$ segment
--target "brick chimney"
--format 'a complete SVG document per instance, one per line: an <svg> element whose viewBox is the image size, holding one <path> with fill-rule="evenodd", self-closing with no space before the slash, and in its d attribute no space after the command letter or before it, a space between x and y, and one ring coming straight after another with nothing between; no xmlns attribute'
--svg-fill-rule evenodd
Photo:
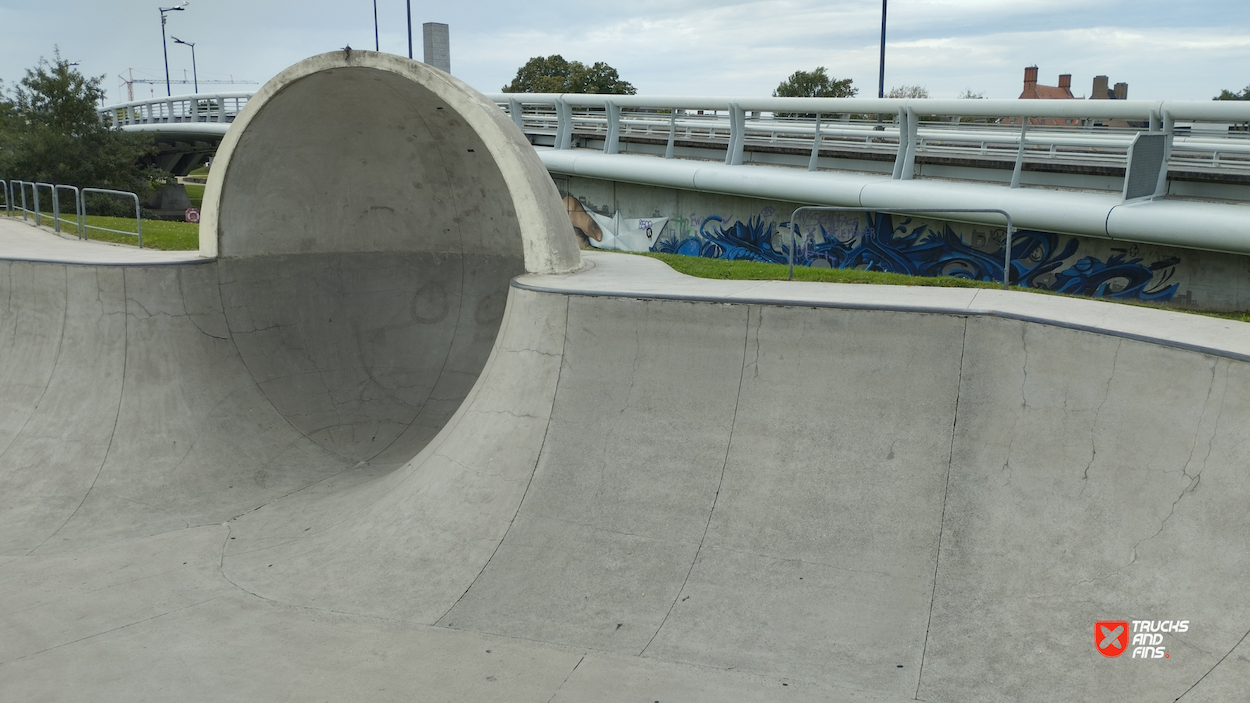
<svg viewBox="0 0 1250 703"><path fill-rule="evenodd" d="M1128 83L1116 83L1114 89L1114 99L1119 100L1127 100L1128 96Z"/></svg>
<svg viewBox="0 0 1250 703"><path fill-rule="evenodd" d="M1036 89L1038 78L1038 66L1025 67L1023 90L1019 99L1037 99L1037 94Z"/></svg>
<svg viewBox="0 0 1250 703"><path fill-rule="evenodd" d="M1059 77L1058 87L1067 92L1070 97L1071 95L1071 74L1061 74Z"/></svg>
<svg viewBox="0 0 1250 703"><path fill-rule="evenodd" d="M1092 92L1090 99L1106 100L1110 98L1108 86L1109 81L1108 77L1104 75L1094 77L1093 81Z"/></svg>

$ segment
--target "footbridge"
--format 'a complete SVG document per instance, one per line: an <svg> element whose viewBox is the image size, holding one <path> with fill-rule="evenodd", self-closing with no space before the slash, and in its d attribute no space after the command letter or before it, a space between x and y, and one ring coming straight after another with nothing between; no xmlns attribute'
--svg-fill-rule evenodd
<svg viewBox="0 0 1250 703"><path fill-rule="evenodd" d="M864 208L999 208L1010 212L1020 227L1090 237L1250 254L1250 104L1207 101L1094 101L661 97L552 94L497 94L491 96L537 148L551 173L747 197Z"/></svg>
<svg viewBox="0 0 1250 703"><path fill-rule="evenodd" d="M215 153L231 124L254 92L222 92L218 93L204 93L129 102L99 109L98 114L106 125L132 132L136 131L155 133L158 150L156 161L158 166L181 177L202 163L204 158Z"/></svg>

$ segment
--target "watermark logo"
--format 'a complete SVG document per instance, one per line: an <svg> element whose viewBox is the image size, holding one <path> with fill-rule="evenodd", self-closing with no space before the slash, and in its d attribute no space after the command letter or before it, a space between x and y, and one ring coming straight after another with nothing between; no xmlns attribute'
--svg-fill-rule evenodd
<svg viewBox="0 0 1250 703"><path fill-rule="evenodd" d="M1135 620L1133 621L1096 621L1095 626L1095 644L1099 653L1108 658L1116 658L1127 652L1131 652L1130 659L1171 659L1165 643L1166 636L1188 632L1190 620L1145 621Z"/></svg>
<svg viewBox="0 0 1250 703"><path fill-rule="evenodd" d="M1098 652L1107 658L1115 658L1121 656L1126 651L1128 644L1130 623L1126 621L1097 621L1095 625L1095 642Z"/></svg>

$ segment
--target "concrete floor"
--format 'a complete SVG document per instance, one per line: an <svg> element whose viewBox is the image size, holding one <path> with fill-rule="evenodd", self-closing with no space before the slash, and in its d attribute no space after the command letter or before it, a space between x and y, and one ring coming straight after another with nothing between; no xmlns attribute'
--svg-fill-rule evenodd
<svg viewBox="0 0 1250 703"><path fill-rule="evenodd" d="M213 256L196 263L128 266L12 260L0 241L0 700L129 701L878 701L1239 701L1250 682L1249 531L1250 334L1241 322L1015 292L695 280L639 256L578 252L554 188L507 119L476 108L467 89L415 62L356 51L310 58L261 91L223 144L204 212ZM1189 620L1187 633L1163 635L1168 659L1103 658L1091 636L1097 620ZM328 180L298 184L306 199L272 197L272 144L335 161ZM405 201L394 174L344 194L385 156L368 134L403 133L402 172L421 172L431 200ZM337 90L377 106L377 128L299 107ZM289 142L289 114L303 115L300 133L314 146L349 128L343 152Z"/></svg>

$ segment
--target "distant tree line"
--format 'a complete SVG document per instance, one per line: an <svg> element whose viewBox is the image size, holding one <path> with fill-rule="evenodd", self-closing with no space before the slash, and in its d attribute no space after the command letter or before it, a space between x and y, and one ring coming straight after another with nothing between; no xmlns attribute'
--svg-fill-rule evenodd
<svg viewBox="0 0 1250 703"><path fill-rule="evenodd" d="M617 70L604 62L597 62L588 66L578 61L568 61L558 54L545 57L533 57L519 68L512 82L502 88L504 93L577 93L634 95L637 91L631 83L621 80Z"/></svg>
<svg viewBox="0 0 1250 703"><path fill-rule="evenodd" d="M157 151L152 134L131 133L109 128L101 122L95 108L103 96L102 84L104 76L86 78L57 52L53 61L41 59L11 91L0 84L0 178L74 185L80 187L100 187L137 192L141 197L170 174L148 164L148 159Z"/></svg>

